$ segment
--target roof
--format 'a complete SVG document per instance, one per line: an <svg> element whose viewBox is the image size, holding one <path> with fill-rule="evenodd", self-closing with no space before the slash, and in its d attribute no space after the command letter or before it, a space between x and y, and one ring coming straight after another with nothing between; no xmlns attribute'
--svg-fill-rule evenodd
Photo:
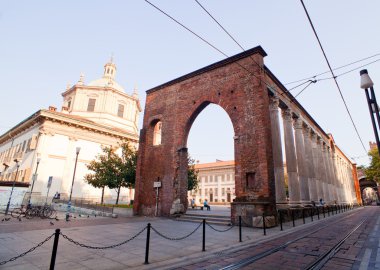
<svg viewBox="0 0 380 270"><path fill-rule="evenodd" d="M216 168L230 166L235 166L235 161L233 160L229 160L231 161L221 161L213 162L209 163L195 164L195 169L203 169Z"/></svg>
<svg viewBox="0 0 380 270"><path fill-rule="evenodd" d="M111 135L125 138L126 137L130 137L131 140L138 141L138 135L134 134L122 129L112 127L99 124L87 119L80 116L74 115L65 114L65 113L42 109L36 112L27 118L22 121L5 133L0 136L0 144L5 142L12 137L35 125L36 123L41 122L45 119L52 119L52 120L93 130L98 131L103 133L107 133Z"/></svg>
<svg viewBox="0 0 380 270"><path fill-rule="evenodd" d="M180 82L191 78L201 74L221 67L229 64L258 53L264 57L268 55L266 53L264 50L261 46L257 46L253 48L243 52L230 57L202 68L187 74L170 81L155 87L151 89L146 91L147 94L159 90L163 88Z"/></svg>

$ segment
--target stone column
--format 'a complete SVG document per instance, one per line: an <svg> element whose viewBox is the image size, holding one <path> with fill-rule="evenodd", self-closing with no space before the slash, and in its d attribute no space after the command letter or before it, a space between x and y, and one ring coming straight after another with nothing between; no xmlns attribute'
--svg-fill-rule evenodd
<svg viewBox="0 0 380 270"><path fill-rule="evenodd" d="M286 158L286 162L288 178L289 202L292 203L300 203L300 189L297 170L297 164L295 148L293 132L292 125L292 114L290 109L283 109L282 111L284 131L285 146Z"/></svg>
<svg viewBox="0 0 380 270"><path fill-rule="evenodd" d="M303 134L305 149L305 157L308 169L308 180L310 199L311 201L318 202L319 199L317 193L317 189L315 173L315 167L313 157L313 147L312 136L310 127L306 126L304 126L303 130Z"/></svg>
<svg viewBox="0 0 380 270"><path fill-rule="evenodd" d="M270 100L270 113L272 136L272 146L274 166L275 183L276 197L276 203L287 203L286 198L285 182L283 162L281 136L280 131L279 114L278 109L279 101L278 97L272 97Z"/></svg>
<svg viewBox="0 0 380 270"><path fill-rule="evenodd" d="M320 152L320 141L316 133L312 133L312 144L313 162L315 170L315 178L316 188L318 200L318 202L320 198L323 198L323 192L321 174Z"/></svg>
<svg viewBox="0 0 380 270"><path fill-rule="evenodd" d="M334 153L331 148L330 155L330 161L332 173L332 181L334 196L338 203L339 202L340 204L339 191L339 184L337 178L337 173L335 163L336 157L335 153Z"/></svg>
<svg viewBox="0 0 380 270"><path fill-rule="evenodd" d="M326 143L326 153L325 151L326 161L327 172L328 178L327 176L327 181L330 200L334 202L336 199L336 197L334 193L333 178L332 168L331 163L331 149Z"/></svg>
<svg viewBox="0 0 380 270"><path fill-rule="evenodd" d="M305 148L302 129L303 129L303 123L301 119L299 118L295 118L293 123L295 131L295 137L296 149L297 159L298 171L300 190L300 199L302 203L306 204L310 203L309 187L308 182L308 170L305 152Z"/></svg>
<svg viewBox="0 0 380 270"><path fill-rule="evenodd" d="M322 186L323 194L324 197L322 197L325 202L328 202L329 200L328 190L327 185L327 177L325 159L325 144L321 139L319 144L320 148L320 169Z"/></svg>
<svg viewBox="0 0 380 270"><path fill-rule="evenodd" d="M326 202L331 202L332 200L332 195L330 179L331 179L330 174L330 172L328 162L328 147L326 143L324 141L323 143L323 161L325 168L325 177L324 188L326 198Z"/></svg>

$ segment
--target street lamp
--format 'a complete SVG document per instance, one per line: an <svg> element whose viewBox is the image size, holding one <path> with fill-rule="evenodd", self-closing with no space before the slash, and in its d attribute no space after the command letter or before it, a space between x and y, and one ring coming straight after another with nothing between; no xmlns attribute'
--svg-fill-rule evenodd
<svg viewBox="0 0 380 270"><path fill-rule="evenodd" d="M17 159L13 160L16 162L16 173L15 178L14 178L12 187L11 191L7 205L5 213L5 215L7 215L9 210L11 199L15 185L16 180L17 178L19 167L19 162L21 162L21 159Z"/></svg>
<svg viewBox="0 0 380 270"><path fill-rule="evenodd" d="M378 128L375 121L374 115L375 113L376 117L379 127L380 127L380 121L379 108L376 100L375 93L373 87L374 84L370 77L369 78L368 71L365 69L360 71L361 81L360 87L365 90L365 92L369 109L372 123L379 155L380 155L380 143L378 131ZM369 94L368 88L370 89L370 93Z"/></svg>
<svg viewBox="0 0 380 270"><path fill-rule="evenodd" d="M79 153L81 149L80 147L76 147L76 156L74 169L72 181L71 189L68 203L66 217L66 221L69 221L71 206L71 201L73 188L75 176L77 163Z"/></svg>
<svg viewBox="0 0 380 270"><path fill-rule="evenodd" d="M37 153L37 163L34 175L33 176L32 186L31 189L28 202L28 206L29 208L30 204L31 199L34 186L35 181L37 178L37 173L39 164L41 160L40 155L41 154Z"/></svg>

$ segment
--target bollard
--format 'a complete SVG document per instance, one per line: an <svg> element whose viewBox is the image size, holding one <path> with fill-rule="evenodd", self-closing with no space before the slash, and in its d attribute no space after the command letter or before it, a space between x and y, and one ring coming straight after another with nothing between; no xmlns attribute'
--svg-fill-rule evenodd
<svg viewBox="0 0 380 270"><path fill-rule="evenodd" d="M314 212L313 214L313 209L311 206L310 211L311 220L313 223L313 216Z"/></svg>
<svg viewBox="0 0 380 270"><path fill-rule="evenodd" d="M282 218L282 211L279 211L280 224L280 228L282 232L283 230L283 226L282 221L283 223Z"/></svg>
<svg viewBox="0 0 380 270"><path fill-rule="evenodd" d="M331 207L327 206L327 211L329 217L330 215L330 208Z"/></svg>
<svg viewBox="0 0 380 270"><path fill-rule="evenodd" d="M147 232L146 245L145 260L144 264L149 264L149 249L150 237L150 233L151 225L152 224L148 223L147 228Z"/></svg>
<svg viewBox="0 0 380 270"><path fill-rule="evenodd" d="M239 242L242 242L242 228L241 224L242 224L241 216L239 216Z"/></svg>
<svg viewBox="0 0 380 270"><path fill-rule="evenodd" d="M302 208L302 214L303 224L305 224L305 217L304 208Z"/></svg>
<svg viewBox="0 0 380 270"><path fill-rule="evenodd" d="M325 210L323 205L322 208L323 216L325 219Z"/></svg>
<svg viewBox="0 0 380 270"><path fill-rule="evenodd" d="M266 228L265 219L265 215L264 212L262 216L263 220L263 227L264 235L266 235Z"/></svg>
<svg viewBox="0 0 380 270"><path fill-rule="evenodd" d="M319 211L319 207L315 208L317 209L317 215L319 221L320 218Z"/></svg>
<svg viewBox="0 0 380 270"><path fill-rule="evenodd" d="M292 215L292 219L293 227L295 227L295 223L294 212L295 211L291 210Z"/></svg>
<svg viewBox="0 0 380 270"><path fill-rule="evenodd" d="M56 229L55 232L53 247L52 253L50 266L50 270L54 270L56 257L58 245L59 237L60 233L60 229Z"/></svg>
<svg viewBox="0 0 380 270"><path fill-rule="evenodd" d="M202 248L202 252L206 251L205 248L205 240L206 226L205 227L206 223L206 221L207 220L203 219L203 235Z"/></svg>
<svg viewBox="0 0 380 270"><path fill-rule="evenodd" d="M338 214L338 207L339 206L335 205L336 214Z"/></svg>

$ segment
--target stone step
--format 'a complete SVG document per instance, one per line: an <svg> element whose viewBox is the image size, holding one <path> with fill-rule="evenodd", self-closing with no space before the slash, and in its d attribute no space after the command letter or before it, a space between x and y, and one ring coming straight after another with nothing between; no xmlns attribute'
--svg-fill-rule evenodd
<svg viewBox="0 0 380 270"><path fill-rule="evenodd" d="M202 222L203 219L206 219L206 222L210 224L218 225L222 225L227 226L232 223L230 217L213 215L201 215L189 214L185 214L178 217L175 219L179 221L184 221L198 223Z"/></svg>
<svg viewBox="0 0 380 270"><path fill-rule="evenodd" d="M232 219L228 216L216 215L204 215L190 214L186 213L186 214L180 216L183 217L187 217L197 219L204 219L204 218L208 220L209 219L216 219L229 221Z"/></svg>

